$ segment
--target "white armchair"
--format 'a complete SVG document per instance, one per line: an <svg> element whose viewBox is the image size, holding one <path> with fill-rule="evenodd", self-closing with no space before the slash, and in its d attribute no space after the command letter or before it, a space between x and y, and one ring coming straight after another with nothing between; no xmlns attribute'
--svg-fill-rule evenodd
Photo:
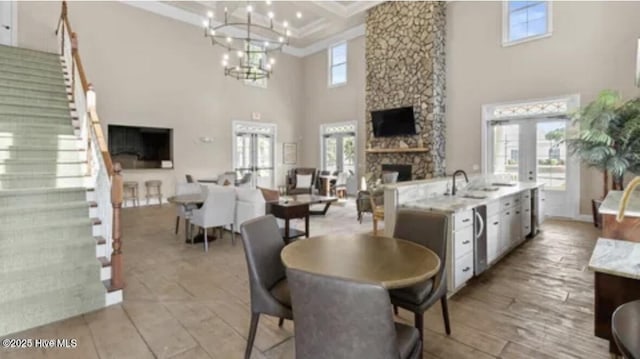
<svg viewBox="0 0 640 359"><path fill-rule="evenodd" d="M198 194L203 192L203 190L200 184L196 183L177 183L176 190L176 195ZM192 210L197 209L197 205L186 205L188 206L179 205L177 207L176 216L175 234L177 234L179 229L179 223L181 218L185 219L185 228L186 226L186 219L190 217Z"/></svg>
<svg viewBox="0 0 640 359"><path fill-rule="evenodd" d="M203 228L204 230L204 241L205 251L208 251L207 229L215 227L230 225L231 227L232 244L235 245L235 235L233 227L234 225L236 205L236 193L234 187L228 187L212 185L206 186L207 194L203 206L199 209L192 210L191 223Z"/></svg>
<svg viewBox="0 0 640 359"><path fill-rule="evenodd" d="M259 189L237 187L236 190L237 199L236 206L235 229L239 232L241 224L248 220L256 218L265 215L266 209L266 203L264 197Z"/></svg>

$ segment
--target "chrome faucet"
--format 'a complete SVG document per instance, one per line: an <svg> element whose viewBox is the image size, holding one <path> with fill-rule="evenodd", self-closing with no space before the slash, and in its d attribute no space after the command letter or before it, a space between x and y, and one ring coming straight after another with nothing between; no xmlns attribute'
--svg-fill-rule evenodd
<svg viewBox="0 0 640 359"><path fill-rule="evenodd" d="M452 196L456 194L457 191L456 186L456 176L459 174L463 174L467 184L468 183L469 183L468 177L465 171L461 170L457 170L453 173L452 178L453 176L452 183L452 189L451 194Z"/></svg>

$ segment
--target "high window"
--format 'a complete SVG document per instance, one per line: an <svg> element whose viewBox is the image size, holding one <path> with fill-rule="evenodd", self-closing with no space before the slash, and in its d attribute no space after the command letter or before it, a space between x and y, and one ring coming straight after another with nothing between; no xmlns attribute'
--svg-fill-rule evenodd
<svg viewBox="0 0 640 359"><path fill-rule="evenodd" d="M336 86L346 84L347 80L347 43L340 43L329 48L329 86Z"/></svg>
<svg viewBox="0 0 640 359"><path fill-rule="evenodd" d="M263 52L259 52L265 50L261 47L253 44L249 44L249 50L252 51L249 55L248 64L257 67L261 64L266 64L267 59ZM254 74L254 70L250 70L249 78L244 80L246 84L258 87L267 88L267 78L250 78Z"/></svg>
<svg viewBox="0 0 640 359"><path fill-rule="evenodd" d="M527 41L546 37L551 35L551 2L545 1L505 1L503 7L503 45L507 46Z"/></svg>

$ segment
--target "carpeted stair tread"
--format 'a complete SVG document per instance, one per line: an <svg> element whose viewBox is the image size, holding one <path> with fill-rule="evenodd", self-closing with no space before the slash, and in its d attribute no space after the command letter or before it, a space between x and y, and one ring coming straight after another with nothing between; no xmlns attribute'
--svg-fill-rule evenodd
<svg viewBox="0 0 640 359"><path fill-rule="evenodd" d="M10 246L0 246L3 250L2 255L3 259L0 263L0 272L5 273L17 272L26 268L33 268L46 267L52 265L65 265L67 261L77 258L95 258L96 254L95 243L89 236L82 238L70 238L62 240L45 240L38 244L42 250L38 251L29 250L34 243L28 242L22 246L20 242Z"/></svg>
<svg viewBox="0 0 640 359"><path fill-rule="evenodd" d="M80 129L80 127L73 125L73 127L68 124L56 123L32 123L10 122L4 122L0 121L0 132L22 133L39 134L39 135L62 134L70 135L74 134L74 129Z"/></svg>
<svg viewBox="0 0 640 359"><path fill-rule="evenodd" d="M31 105L24 104L18 105L10 104L12 105L0 103L0 114L3 118L12 117L38 117L58 119L70 118L72 109L68 106L64 107L48 107L35 104Z"/></svg>
<svg viewBox="0 0 640 359"><path fill-rule="evenodd" d="M9 94L5 94L0 97L0 105L6 105L28 107L47 108L51 107L52 108L69 110L73 107L71 107L67 98L62 96L59 96L55 98L48 98L50 99L28 96L18 96Z"/></svg>
<svg viewBox="0 0 640 359"><path fill-rule="evenodd" d="M9 196L13 197L18 196L24 196L41 195L55 193L81 193L85 194L90 189L81 185L77 187L59 188L51 187L47 187L24 189L17 189L8 191L4 191L0 190L0 198Z"/></svg>
<svg viewBox="0 0 640 359"><path fill-rule="evenodd" d="M48 92L67 93L66 85L62 81L58 84L45 83L36 81L17 80L3 77L0 73L0 83L4 83L5 86L14 88L18 89L35 90L45 91Z"/></svg>
<svg viewBox="0 0 640 359"><path fill-rule="evenodd" d="M74 235L83 236L90 236L92 226L96 222L96 218L89 218L88 216L85 218L68 218L52 223L33 223L25 233L24 228L0 228L0 242L10 242L14 241L13 235L17 233L21 234L21 238L32 238L41 241L45 238L57 238L46 234L51 232L60 233L74 233Z"/></svg>
<svg viewBox="0 0 640 359"><path fill-rule="evenodd" d="M0 66L7 68L10 67L16 69L28 69L38 71L38 70L54 72L58 73L62 71L61 60L51 60L45 59L45 60L26 58L20 58L19 56L12 54L8 54L0 52Z"/></svg>
<svg viewBox="0 0 640 359"><path fill-rule="evenodd" d="M67 99L70 94L67 90L63 91L57 88L53 90L49 89L45 89L31 88L22 86L22 87L11 86L11 84L0 82L0 94L14 94L17 96L26 96L43 97L47 98L52 97L62 97L66 95Z"/></svg>
<svg viewBox="0 0 640 359"><path fill-rule="evenodd" d="M27 139L31 139L35 141L42 140L51 139L69 141L78 141L80 140L79 136L71 134L60 134L38 133L22 133L4 132L0 131L0 139L5 138Z"/></svg>
<svg viewBox="0 0 640 359"><path fill-rule="evenodd" d="M23 298L5 303L0 308L0 318L6 319L0 322L0 333L13 333L25 330L33 327L90 312L101 308L106 305L105 300L106 289L100 281L99 283L94 284L72 287L62 289L27 298ZM29 307L29 311L24 309ZM56 307L56 311L51 309Z"/></svg>
<svg viewBox="0 0 640 359"><path fill-rule="evenodd" d="M0 68L5 71L16 73L35 74L40 74L46 76L67 76L67 72L60 66L60 62L53 63L49 66L45 63L36 63L20 61L20 62L15 61L10 58L4 57L4 59L0 53Z"/></svg>
<svg viewBox="0 0 640 359"><path fill-rule="evenodd" d="M4 74L9 77L18 78L16 79L24 78L28 78L41 79L44 81L52 80L55 83L62 81L64 81L64 76L61 70L57 72L49 71L24 70L15 68L11 66L12 67L0 67L0 73Z"/></svg>
<svg viewBox="0 0 640 359"><path fill-rule="evenodd" d="M10 208L0 208L0 216L20 216L34 212L39 211L63 211L68 209L79 208L88 210L92 204L91 202L83 201L69 201L71 202L55 203L33 204L29 204L17 206L13 206Z"/></svg>
<svg viewBox="0 0 640 359"><path fill-rule="evenodd" d="M10 46L6 45L0 45L0 53L13 53L32 58L58 59L60 58L60 54L54 52L50 52L39 50L21 47Z"/></svg>

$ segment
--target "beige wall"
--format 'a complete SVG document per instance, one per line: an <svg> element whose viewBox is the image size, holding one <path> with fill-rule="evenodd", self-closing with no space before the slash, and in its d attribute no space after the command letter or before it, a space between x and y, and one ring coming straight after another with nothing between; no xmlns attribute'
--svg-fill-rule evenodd
<svg viewBox="0 0 640 359"><path fill-rule="evenodd" d="M640 2L617 3L607 2L553 2L553 35L549 38L509 47L501 47L501 36L502 2L453 2L448 4L447 53L447 164L449 172L459 168L471 171L473 164L481 164L481 105L490 103L539 98L579 93L582 106L592 100L600 90L609 88L621 91L625 97L638 96L638 90L634 85L637 40L640 35L640 23L636 17L640 12ZM590 213L590 199L601 194L600 177L585 169L581 172L581 213Z"/></svg>
<svg viewBox="0 0 640 359"><path fill-rule="evenodd" d="M302 131L303 137L303 164L319 168L321 164L319 136L321 124L337 122L357 121L358 131L357 137L358 145L358 176L362 176L365 163L364 153L365 139L364 133L365 105L365 39L363 35L348 42L347 48L348 52L347 85L335 87L328 87L328 51L324 50L304 58L303 62L304 82L304 114L305 124Z"/></svg>
<svg viewBox="0 0 640 359"><path fill-rule="evenodd" d="M299 139L303 121L302 70L302 59L283 54L277 54L276 73L266 89L249 86L240 81L225 77L220 63L222 54L219 48L211 46L196 27L116 2L69 2L69 14L74 31L78 34L80 51L89 80L95 85L98 96L98 111L105 126L110 123L174 128L174 170L129 170L125 172L125 180L143 181L151 178L163 180L165 195L173 193L175 180L183 181L185 173L192 173L196 178L211 177L232 167L231 140L232 120L249 120L253 111L261 113L263 122L273 122L278 124L276 155L278 183L282 182L282 142L294 142ZM19 7L19 46L54 51L57 45L53 32L59 15L59 2L34 3L20 2ZM214 143L206 144L198 141L201 136L212 137Z"/></svg>

